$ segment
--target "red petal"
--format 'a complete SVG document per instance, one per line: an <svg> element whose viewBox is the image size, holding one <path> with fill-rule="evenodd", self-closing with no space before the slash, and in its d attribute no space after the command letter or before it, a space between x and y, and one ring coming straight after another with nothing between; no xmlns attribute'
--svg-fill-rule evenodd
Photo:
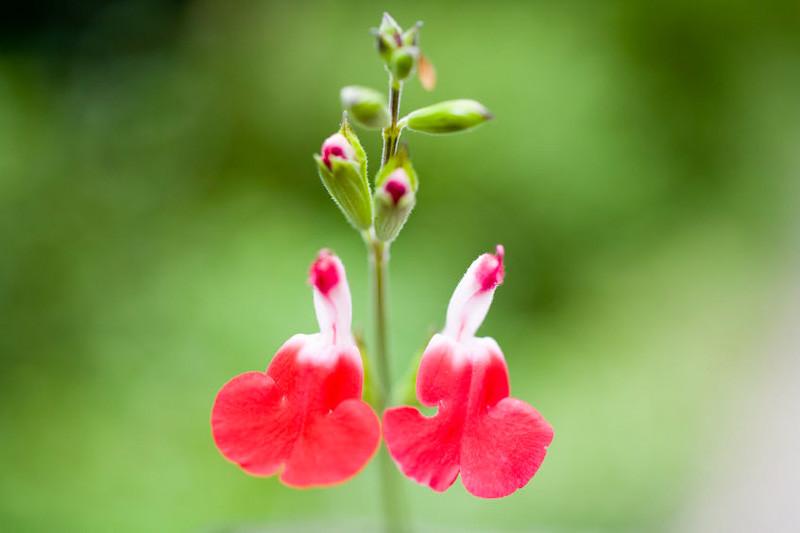
<svg viewBox="0 0 800 533"><path fill-rule="evenodd" d="M533 407L509 396L509 383L506 365L496 344L489 339L473 339L463 345L438 334L433 338L424 355L417 378L417 394L423 405L438 406L438 413L428 419L411 406L388 409L384 416L384 436L391 455L405 475L438 491L446 490L454 481L460 469L465 487L474 495L488 498L505 496L524 486L538 470L553 436L552 429Z"/></svg>
<svg viewBox="0 0 800 533"><path fill-rule="evenodd" d="M346 348L330 365L298 359L298 352L308 337L288 341L277 353L266 373L248 372L229 381L218 393L212 412L211 424L215 442L223 455L252 475L273 475L283 468L280 480L290 486L304 487L340 483L355 475L368 461L378 448L380 430L378 418L366 403L361 401L362 374L358 359Z"/></svg>
<svg viewBox="0 0 800 533"><path fill-rule="evenodd" d="M484 416L473 417L472 424L466 425L462 443L460 464L463 484L470 493L483 498L493 498L504 497L525 486L538 470L546 455L546 450L553 438L553 429L531 405L514 398L505 398L488 410Z"/></svg>

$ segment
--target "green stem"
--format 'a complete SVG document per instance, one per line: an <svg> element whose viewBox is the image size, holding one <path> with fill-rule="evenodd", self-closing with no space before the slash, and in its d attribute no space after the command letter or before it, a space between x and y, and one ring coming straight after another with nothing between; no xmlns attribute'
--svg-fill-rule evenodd
<svg viewBox="0 0 800 533"><path fill-rule="evenodd" d="M383 129L383 140L382 165L386 165L390 158L396 152L400 134L400 131L397 125L399 114L399 110L402 87L402 82L396 80L391 77L390 84L389 104L391 116L391 125Z"/></svg>
<svg viewBox="0 0 800 533"><path fill-rule="evenodd" d="M378 380L376 396L378 410L381 414L389 404L392 383L388 345L388 304L387 300L389 245L375 238L374 232L370 231L364 235L369 250L374 308L374 363ZM384 522L384 528L387 533L409 533L411 528L407 522L408 512L404 502L402 488L399 484L400 476L386 449L382 447L380 451L380 470L381 494Z"/></svg>
<svg viewBox="0 0 800 533"><path fill-rule="evenodd" d="M388 348L388 341L386 288L388 280L388 245L372 236L370 244L374 283L373 287L375 326L375 348L377 367L377 371L379 375L381 393L380 398L381 402L380 409L385 409L388 403L391 386L391 375Z"/></svg>
<svg viewBox="0 0 800 533"><path fill-rule="evenodd" d="M374 308L374 363L379 383L377 390L377 405L381 415L389 404L392 384L388 337L388 307L387 298L388 278L389 244L376 238L374 228L364 234L369 253L373 280L372 284ZM386 448L380 449L380 473L384 528L387 533L409 533L408 510L405 503L399 474ZM383 130L382 166L386 164L396 151L399 134L397 124L402 84L392 78L390 82L390 99L391 124Z"/></svg>

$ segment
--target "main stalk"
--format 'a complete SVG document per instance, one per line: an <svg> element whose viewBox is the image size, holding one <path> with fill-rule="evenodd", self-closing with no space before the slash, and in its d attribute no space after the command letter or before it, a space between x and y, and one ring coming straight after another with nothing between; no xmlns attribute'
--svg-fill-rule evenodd
<svg viewBox="0 0 800 533"><path fill-rule="evenodd" d="M391 364L388 339L388 304L387 300L388 284L389 244L376 238L374 229L364 233L370 259L370 265L372 273L372 292L374 316L374 361L379 382L376 388L378 408L381 414L388 406L392 387ZM399 476L386 449L382 448L380 452L380 473L384 526L386 533L410 533L408 514L399 480ZM384 166L396 152L399 136L397 125L402 84L393 78L390 79L389 100L391 123L383 131L382 166Z"/></svg>

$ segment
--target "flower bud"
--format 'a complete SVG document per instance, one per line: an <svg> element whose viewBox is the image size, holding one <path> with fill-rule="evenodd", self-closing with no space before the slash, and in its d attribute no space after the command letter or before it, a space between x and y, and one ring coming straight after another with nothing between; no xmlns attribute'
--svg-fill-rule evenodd
<svg viewBox="0 0 800 533"><path fill-rule="evenodd" d="M397 23L388 13L384 13L381 25L375 32L377 40L377 49L391 74L399 81L405 80L414 72L418 58L420 54L418 45L420 24L419 22L404 32Z"/></svg>
<svg viewBox="0 0 800 533"><path fill-rule="evenodd" d="M383 94L370 88L357 86L346 86L341 91L341 99L343 107L354 120L359 124L365 127L374 129L386 127L390 124L391 118Z"/></svg>
<svg viewBox="0 0 800 533"><path fill-rule="evenodd" d="M416 192L418 188L418 179L409 159L407 150L404 144L384 167L376 179L375 204L375 230L377 238L385 242L391 242L396 238L412 211L416 201Z"/></svg>
<svg viewBox="0 0 800 533"><path fill-rule="evenodd" d="M462 99L442 102L423 108L415 110L401 120L400 124L412 130L426 133L437 134L453 133L467 130L479 125L493 118L493 116L486 107L476 101L467 99Z"/></svg>
<svg viewBox="0 0 800 533"><path fill-rule="evenodd" d="M368 229L372 224L372 205L366 171L366 155L357 137L350 127L345 117L340 130L326 139L322 146L321 155L314 155L322 183L334 201L339 207L347 219L356 229L363 230Z"/></svg>
<svg viewBox="0 0 800 533"><path fill-rule="evenodd" d="M403 46L394 51L391 57L389 64L390 69L395 78L401 81L407 79L414 71L419 55L419 49L414 46Z"/></svg>
<svg viewBox="0 0 800 533"><path fill-rule="evenodd" d="M406 221L415 204L415 194L412 190L407 172L402 168L398 168L388 176L385 182L376 191L375 196L376 216L375 225L376 237L385 242L390 242L396 238Z"/></svg>
<svg viewBox="0 0 800 533"><path fill-rule="evenodd" d="M393 51L403 45L402 30L395 20L388 13L384 13L380 27L375 32L377 39L377 50L386 63L390 60Z"/></svg>

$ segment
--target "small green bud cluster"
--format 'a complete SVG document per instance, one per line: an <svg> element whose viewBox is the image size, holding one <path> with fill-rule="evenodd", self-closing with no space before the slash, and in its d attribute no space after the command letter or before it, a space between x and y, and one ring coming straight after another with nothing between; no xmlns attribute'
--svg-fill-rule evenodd
<svg viewBox="0 0 800 533"><path fill-rule="evenodd" d="M405 32L388 13L384 13L381 25L376 32L377 49L385 64L387 69L397 81L404 81L414 72L420 53L418 42L418 36L421 23L417 23Z"/></svg>
<svg viewBox="0 0 800 533"><path fill-rule="evenodd" d="M379 55L383 60L390 77L390 102L379 92L371 88L354 85L343 87L340 95L345 114L340 130L324 141L320 155L315 155L320 177L325 187L348 221L368 239L388 243L396 239L415 206L419 180L411 162L407 146L398 142L404 129L435 135L453 133L469 130L491 119L492 115L487 108L475 100L463 99L445 101L413 111L404 117L399 118L399 103L403 82L417 71L424 87L430 90L435 84L435 72L431 63L421 54L419 46L420 22L404 31L390 15L384 14L380 27L374 31ZM373 193L367 175L367 158L357 136L349 125L348 118L366 129L382 129L384 148L383 164L375 176Z"/></svg>

